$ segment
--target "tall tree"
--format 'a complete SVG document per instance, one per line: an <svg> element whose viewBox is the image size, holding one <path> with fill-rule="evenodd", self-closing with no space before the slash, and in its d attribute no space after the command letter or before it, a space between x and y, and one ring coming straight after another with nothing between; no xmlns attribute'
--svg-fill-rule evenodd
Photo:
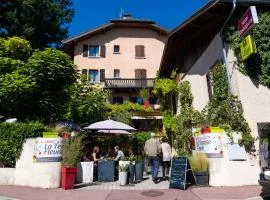
<svg viewBox="0 0 270 200"><path fill-rule="evenodd" d="M70 23L74 14L74 10L72 8L72 0L0 0L0 36L12 36L17 35L22 37L28 40L33 48L41 48L53 46L59 46L64 38L67 37L68 29L68 23Z"/></svg>
<svg viewBox="0 0 270 200"><path fill-rule="evenodd" d="M47 48L43 50L38 50L33 53L31 47L27 41L17 37L11 37L13 38L0 39L0 113L8 117L16 117L22 119L41 119L46 121L51 118L55 119L62 116L66 108L65 106L69 98L68 88L76 81L76 71L74 66L68 55L58 50Z"/></svg>

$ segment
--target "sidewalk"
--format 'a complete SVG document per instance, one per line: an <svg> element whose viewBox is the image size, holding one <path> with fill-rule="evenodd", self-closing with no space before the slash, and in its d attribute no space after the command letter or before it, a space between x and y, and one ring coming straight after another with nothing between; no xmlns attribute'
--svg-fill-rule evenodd
<svg viewBox="0 0 270 200"><path fill-rule="evenodd" d="M226 187L193 187L185 191L172 189L146 190L102 190L90 190L86 188L75 189L75 190L64 191L61 189L45 189L25 187L13 186L0 186L0 200L13 200L5 197L15 198L19 200L84 200L82 199L93 200L149 200L153 199L164 200L234 200L247 199L258 200L263 198L258 197L261 192L261 187L259 186Z"/></svg>

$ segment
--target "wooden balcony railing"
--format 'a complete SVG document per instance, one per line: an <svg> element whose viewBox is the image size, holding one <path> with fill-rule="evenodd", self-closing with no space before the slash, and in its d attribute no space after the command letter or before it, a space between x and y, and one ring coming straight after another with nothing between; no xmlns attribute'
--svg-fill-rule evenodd
<svg viewBox="0 0 270 200"><path fill-rule="evenodd" d="M154 86L154 80L156 79L150 78L146 79L105 79L105 88L113 89L114 88L153 88Z"/></svg>

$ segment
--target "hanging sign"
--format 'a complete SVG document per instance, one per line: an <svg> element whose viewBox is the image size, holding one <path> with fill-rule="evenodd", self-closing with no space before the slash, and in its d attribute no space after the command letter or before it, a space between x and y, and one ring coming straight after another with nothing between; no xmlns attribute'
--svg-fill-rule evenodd
<svg viewBox="0 0 270 200"><path fill-rule="evenodd" d="M36 162L60 162L62 158L61 150L62 142L62 138L37 138L36 141L36 145L34 151L33 161Z"/></svg>
<svg viewBox="0 0 270 200"><path fill-rule="evenodd" d="M240 54L243 61L244 61L248 58L253 54L256 53L256 47L255 43L252 38L251 35L249 35L244 38L244 39L240 44Z"/></svg>
<svg viewBox="0 0 270 200"><path fill-rule="evenodd" d="M241 37L242 37L248 33L255 24L259 23L258 15L257 14L256 7L254 6L250 6L250 7L245 13L239 21L238 24L238 30Z"/></svg>

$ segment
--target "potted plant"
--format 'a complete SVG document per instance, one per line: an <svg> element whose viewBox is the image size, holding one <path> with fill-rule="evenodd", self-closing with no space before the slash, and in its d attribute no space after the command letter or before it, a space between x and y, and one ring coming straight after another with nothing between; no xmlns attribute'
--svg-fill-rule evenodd
<svg viewBox="0 0 270 200"><path fill-rule="evenodd" d="M189 159L191 166L192 169L194 173L196 180L197 185L208 185L209 181L209 161L206 155L207 154L201 153L195 153L197 154Z"/></svg>
<svg viewBox="0 0 270 200"><path fill-rule="evenodd" d="M129 184L133 184L134 183L135 173L135 161L136 159L134 155L129 155L131 156L127 157L127 159L130 163L129 164L129 168L128 173L129 171L128 177L129 177L128 181L129 179Z"/></svg>
<svg viewBox="0 0 270 200"><path fill-rule="evenodd" d="M143 98L144 102L144 104L145 108L149 108L150 106L149 99L150 95L150 91L149 90L144 88L143 90L142 88L139 92L140 97Z"/></svg>
<svg viewBox="0 0 270 200"><path fill-rule="evenodd" d="M137 158L135 164L135 180L138 181L142 181L143 179L144 163L144 157L142 156L137 156Z"/></svg>
<svg viewBox="0 0 270 200"><path fill-rule="evenodd" d="M63 139L62 148L62 159L61 178L61 185L64 190L73 189L76 175L77 168L77 163L79 160L81 156L82 150L81 139L80 137L76 137L74 138L69 138Z"/></svg>
<svg viewBox="0 0 270 200"><path fill-rule="evenodd" d="M119 179L120 185L125 185L127 184L128 172L129 168L129 164L122 164L124 165L119 165Z"/></svg>

